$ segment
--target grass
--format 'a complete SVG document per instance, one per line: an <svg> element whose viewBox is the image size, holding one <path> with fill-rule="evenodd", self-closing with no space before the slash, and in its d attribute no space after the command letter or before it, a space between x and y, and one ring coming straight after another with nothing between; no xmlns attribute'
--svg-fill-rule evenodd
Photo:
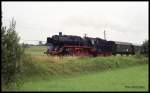
<svg viewBox="0 0 150 93"><path fill-rule="evenodd" d="M54 90L65 90L71 91L76 90L74 91L83 90L99 90L103 91L108 90L112 91L112 90L116 91L127 90L147 90L147 84L148 80L147 75L148 70L146 65L148 62L148 58L144 57L140 55L136 56L120 56L98 57L65 57L61 58L48 56L43 53L47 50L45 46L30 46L32 47L26 49L25 53L27 54L22 61L21 68L21 73L18 73L18 76L21 77L20 81L15 82L15 85L9 89L3 89L6 90L36 90L34 91L40 90L44 91L49 90L53 91ZM124 88L126 87L130 87L130 83L132 83L131 86L132 87L132 84L138 84L138 83L135 82L138 81L140 86L144 86L144 88ZM20 87L17 87L16 84L20 84ZM24 83L23 85L19 83ZM133 67L134 68L129 68L129 67ZM137 77L135 76L140 75Z"/></svg>
<svg viewBox="0 0 150 93"><path fill-rule="evenodd" d="M143 66L138 66L130 68L113 70L108 70L103 72L99 72L84 74L79 75L75 76L68 76L53 78L49 78L49 80L39 80L28 82L27 82L19 89L18 90L38 91L148 91L148 65L141 65Z"/></svg>
<svg viewBox="0 0 150 93"><path fill-rule="evenodd" d="M37 56L35 55L44 55L45 50L46 52L47 47L45 46L30 46L28 49L27 47L25 53L33 55Z"/></svg>
<svg viewBox="0 0 150 93"><path fill-rule="evenodd" d="M23 77L28 77L28 78L35 76L39 77L40 74L40 77L44 77L44 79L46 75L54 75L54 76L58 75L71 74L85 72L85 73L88 72L101 71L109 69L123 68L137 65L146 64L148 60L145 58L143 58L139 59L132 56L128 57L122 57L118 56L114 57L115 56L105 57L100 57L92 58L88 57L78 58L71 59L73 58L64 58L62 59L50 57L44 56L38 56L34 57L32 56L27 57L29 58L24 58L26 59L22 65L23 73L21 74L25 76ZM32 73L32 76L31 75Z"/></svg>

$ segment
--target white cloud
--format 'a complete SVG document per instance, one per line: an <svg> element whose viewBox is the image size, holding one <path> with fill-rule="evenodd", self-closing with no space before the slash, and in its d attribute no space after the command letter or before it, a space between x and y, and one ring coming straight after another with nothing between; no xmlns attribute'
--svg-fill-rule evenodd
<svg viewBox="0 0 150 93"><path fill-rule="evenodd" d="M18 32L22 39L27 40L41 40L45 41L47 36L52 36L53 34L57 34L61 31L65 34L71 34L76 35L83 36L84 33L87 33L89 37L90 36L103 38L103 33L104 29L106 29L107 37L108 40L113 40L137 43L139 44L146 39L148 39L148 2L2 2L2 7L4 19L5 19L4 24L8 24L8 21L5 20L12 17L15 17L17 23L16 27Z"/></svg>

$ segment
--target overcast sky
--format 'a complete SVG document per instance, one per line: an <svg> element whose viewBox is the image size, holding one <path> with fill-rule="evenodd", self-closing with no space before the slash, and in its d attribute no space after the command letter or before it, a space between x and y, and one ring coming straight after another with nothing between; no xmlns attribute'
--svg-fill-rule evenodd
<svg viewBox="0 0 150 93"><path fill-rule="evenodd" d="M3 23L4 25L8 25L12 17L14 17L16 21L16 30L18 34L21 38L21 42L27 42L27 40L39 40L46 41L47 36L51 36L60 32L67 35L75 35L82 36L83 38L84 33L91 37L95 37L104 38L104 28L106 31L106 39L109 40L120 41L125 42L129 42L137 44L141 44L145 39L148 39L148 2L2 2Z"/></svg>

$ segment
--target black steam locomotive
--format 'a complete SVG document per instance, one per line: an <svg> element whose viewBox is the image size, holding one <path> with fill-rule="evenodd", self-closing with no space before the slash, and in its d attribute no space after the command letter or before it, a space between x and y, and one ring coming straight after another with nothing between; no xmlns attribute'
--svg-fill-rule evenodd
<svg viewBox="0 0 150 93"><path fill-rule="evenodd" d="M47 37L47 42L46 44L48 47L46 54L55 55L60 55L64 56L64 55L87 56L106 56L119 54L124 55L124 54L127 55L132 54L132 55L139 51L140 51L141 46L136 46L131 43L118 42L114 41L109 41L99 38L86 37L82 38L80 36L66 35L62 35L61 31L59 34L60 35L54 35L51 37Z"/></svg>

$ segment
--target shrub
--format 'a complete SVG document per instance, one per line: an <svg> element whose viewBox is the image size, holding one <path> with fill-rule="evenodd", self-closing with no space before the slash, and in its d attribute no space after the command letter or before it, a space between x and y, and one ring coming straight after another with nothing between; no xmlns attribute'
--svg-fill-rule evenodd
<svg viewBox="0 0 150 93"><path fill-rule="evenodd" d="M145 40L142 45L142 52L144 55L148 57L149 55L149 40Z"/></svg>
<svg viewBox="0 0 150 93"><path fill-rule="evenodd" d="M23 55L24 51L24 50L19 43L19 38L15 30L16 23L13 18L12 21L11 20L10 25L8 29L6 27L2 26L1 29L1 41L2 39L1 47L2 53L1 58L2 56L1 63L2 61L1 70L2 68L1 72L2 76L1 78L2 84L7 85L11 82L15 81L16 79L15 74L18 73L19 73L21 59Z"/></svg>

